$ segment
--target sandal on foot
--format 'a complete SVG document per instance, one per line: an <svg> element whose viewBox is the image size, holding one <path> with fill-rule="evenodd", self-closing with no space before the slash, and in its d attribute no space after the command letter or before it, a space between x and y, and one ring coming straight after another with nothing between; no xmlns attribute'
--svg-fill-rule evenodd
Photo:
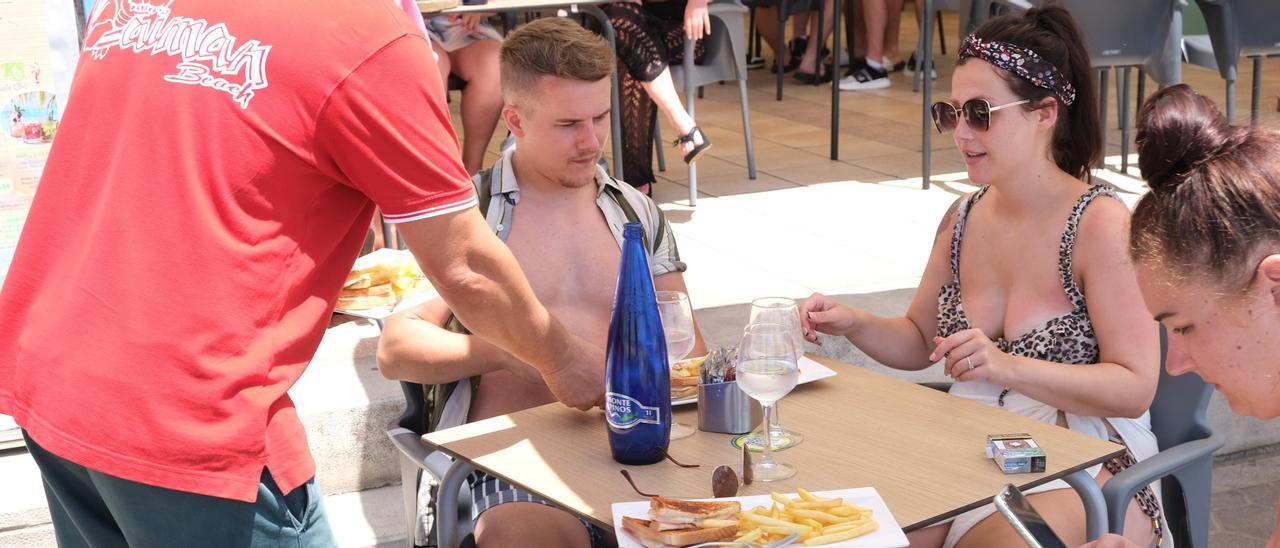
<svg viewBox="0 0 1280 548"><path fill-rule="evenodd" d="M813 73L798 71L793 74L794 78L804 83L812 85L817 85L831 82L832 79L833 69L830 65L822 64L819 73Z"/></svg>
<svg viewBox="0 0 1280 548"><path fill-rule="evenodd" d="M695 126L686 134L674 140L673 146L678 148L685 143L696 143L695 139L695 135L702 137L702 143L697 145L689 152L684 155L683 159L687 164L692 163L701 155L710 148L711 143L699 127Z"/></svg>

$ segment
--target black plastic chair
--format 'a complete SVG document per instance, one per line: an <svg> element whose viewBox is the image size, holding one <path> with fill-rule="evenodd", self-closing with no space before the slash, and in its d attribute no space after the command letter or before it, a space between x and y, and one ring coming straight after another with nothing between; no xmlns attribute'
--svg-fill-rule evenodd
<svg viewBox="0 0 1280 548"><path fill-rule="evenodd" d="M1156 479L1161 481L1161 498L1167 524L1176 546L1192 548L1208 547L1213 453L1224 445L1224 436L1212 432L1205 413L1213 390L1198 375L1190 373L1174 377L1168 374L1165 368L1167 353L1167 333L1161 326L1161 373L1156 395L1150 410L1151 423L1160 452L1115 475L1103 487L1103 497L1107 504L1110 532L1119 534L1123 532L1125 514L1135 493Z"/></svg>
<svg viewBox="0 0 1280 548"><path fill-rule="evenodd" d="M427 473L437 486L442 485L446 476L453 465L453 461L441 453L429 450L421 441L421 436L427 432L427 421L425 392L430 386L409 382L399 381L405 397L406 408L403 414L389 426L387 433L394 446L398 449L402 484L402 497L405 519L406 543L409 548L415 548L418 525L418 496L423 473ZM460 491L457 500L458 505L454 529L461 538L459 546L475 546L470 515L470 495ZM441 545L437 524L433 523L432 529L428 532L427 547Z"/></svg>

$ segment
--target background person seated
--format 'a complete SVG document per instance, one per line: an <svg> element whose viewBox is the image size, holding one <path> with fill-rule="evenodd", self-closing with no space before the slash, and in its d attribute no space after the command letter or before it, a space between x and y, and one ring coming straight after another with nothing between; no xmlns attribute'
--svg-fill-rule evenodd
<svg viewBox="0 0 1280 548"><path fill-rule="evenodd" d="M496 128L503 104L500 88L499 52L503 38L487 21L488 14L468 14L464 15L438 15L427 20L427 29L436 56L442 82L447 82L451 73L468 83L461 93L460 111L462 122L462 161L469 174L475 174L483 165L485 152Z"/></svg>
<svg viewBox="0 0 1280 548"><path fill-rule="evenodd" d="M511 33L502 49L503 115L517 142L493 167L474 177L483 208L490 212L491 226L506 242L529 279L534 292L570 331L603 349L606 343L621 252L622 224L634 220L644 227L649 264L657 290L686 291L677 247L662 211L642 193L610 177L596 162L609 133L610 78L616 62L605 40L569 20L553 18L536 20ZM556 401L538 371L485 341L465 333L442 301L433 300L388 319L379 345L378 362L385 377L433 385L459 382L446 399L439 428L509 413ZM472 492L476 542L481 546L598 546L611 540L608 534L533 495L478 471L467 479ZM706 350L695 324L695 356Z"/></svg>

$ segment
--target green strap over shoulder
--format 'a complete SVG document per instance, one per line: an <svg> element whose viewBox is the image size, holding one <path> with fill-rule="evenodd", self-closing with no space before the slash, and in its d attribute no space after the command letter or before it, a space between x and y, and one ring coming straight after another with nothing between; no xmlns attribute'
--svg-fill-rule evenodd
<svg viewBox="0 0 1280 548"><path fill-rule="evenodd" d="M630 203L626 200L621 191L614 187L605 185L604 190L614 202L623 212L628 222L641 223L641 219ZM650 248L650 253L656 253L663 240L664 236L665 217L660 208L658 210L659 221L655 229L656 235L651 244L650 243L649 236L646 230L644 236L646 247ZM615 183L618 183L617 179L613 179Z"/></svg>

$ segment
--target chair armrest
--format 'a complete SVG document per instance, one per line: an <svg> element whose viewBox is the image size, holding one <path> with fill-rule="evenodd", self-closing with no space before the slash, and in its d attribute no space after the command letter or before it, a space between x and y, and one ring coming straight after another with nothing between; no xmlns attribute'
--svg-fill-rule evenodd
<svg viewBox="0 0 1280 548"><path fill-rule="evenodd" d="M441 481L447 471L453 463L452 459L437 451L430 450L421 442L421 435L402 427L396 427L387 430L387 434L395 446L405 458L433 477L437 483Z"/></svg>
<svg viewBox="0 0 1280 548"><path fill-rule="evenodd" d="M1114 475L1102 488L1103 497L1108 509L1110 525L1113 533L1123 533L1124 515L1128 507L1127 501L1145 486L1203 458L1209 457L1224 445L1226 439L1221 435L1215 433L1208 438L1186 442L1164 450Z"/></svg>

